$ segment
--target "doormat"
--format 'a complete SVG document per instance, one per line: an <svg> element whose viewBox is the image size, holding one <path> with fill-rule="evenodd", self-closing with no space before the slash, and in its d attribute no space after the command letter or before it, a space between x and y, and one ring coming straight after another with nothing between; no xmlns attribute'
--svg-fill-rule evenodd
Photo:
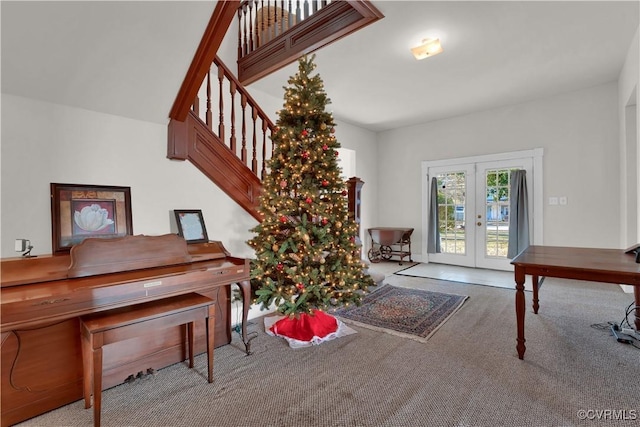
<svg viewBox="0 0 640 427"><path fill-rule="evenodd" d="M467 300L468 296L455 295L416 289L404 288L386 285L363 297L362 305L339 309L332 313L347 323L348 323L401 336L423 342L427 341L463 304Z"/></svg>
<svg viewBox="0 0 640 427"><path fill-rule="evenodd" d="M430 263L419 263L393 273L396 275L403 276L427 278L467 284L472 285L481 285L509 289L515 291L515 287L514 272L454 266L444 264ZM532 284L530 279L525 282L525 291L532 291Z"/></svg>

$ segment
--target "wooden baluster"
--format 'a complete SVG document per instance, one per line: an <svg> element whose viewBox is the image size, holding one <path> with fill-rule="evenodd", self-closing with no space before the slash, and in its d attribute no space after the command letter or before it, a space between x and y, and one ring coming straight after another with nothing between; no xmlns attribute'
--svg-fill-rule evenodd
<svg viewBox="0 0 640 427"><path fill-rule="evenodd" d="M266 175L266 144L267 138L266 140L267 131L268 127L267 122L263 117L262 120L262 131L263 135L262 152L262 159L261 180L264 180Z"/></svg>
<svg viewBox="0 0 640 427"><path fill-rule="evenodd" d="M206 115L205 122L207 125L209 129L213 130L212 121L211 98L210 70L208 73L207 71L207 78L206 93L207 97L206 102Z"/></svg>
<svg viewBox="0 0 640 427"><path fill-rule="evenodd" d="M258 175L257 160L257 130L256 125L258 113L256 107L252 106L253 131L253 136L252 141L253 145L252 160L252 168L253 173L257 176Z"/></svg>
<svg viewBox="0 0 640 427"><path fill-rule="evenodd" d="M236 140L235 131L236 133L235 126L235 106L236 84L233 80L230 83L231 105L231 126L230 147L231 151L236 155Z"/></svg>
<svg viewBox="0 0 640 427"><path fill-rule="evenodd" d="M296 0L296 5L297 3L296 10L296 15L298 19L297 23L298 22L301 21L305 18L301 15L301 10L300 6L301 0Z"/></svg>
<svg viewBox="0 0 640 427"><path fill-rule="evenodd" d="M283 26L284 16L284 9L283 11L281 7L278 7L277 0L276 1L275 8L274 8L276 16L276 18L274 24L276 31L276 32L275 36L278 37L284 30ZM282 6L282 1L280 3Z"/></svg>
<svg viewBox="0 0 640 427"><path fill-rule="evenodd" d="M247 99L246 95L243 91L241 94L242 120L242 138L241 159L243 164L247 165L246 131L246 111Z"/></svg>
<svg viewBox="0 0 640 427"><path fill-rule="evenodd" d="M318 0L312 0L312 13L316 13L317 12L319 8L318 4Z"/></svg>
<svg viewBox="0 0 640 427"><path fill-rule="evenodd" d="M259 9L259 5L258 0L254 0L250 3L250 7L252 11L255 9L255 15L252 14L251 22L250 27L253 32L252 44L251 45L253 50L257 49L262 43L262 37L261 28L262 24L259 20L262 12Z"/></svg>
<svg viewBox="0 0 640 427"><path fill-rule="evenodd" d="M250 49L250 44L252 41L248 38L248 34L251 35L250 29L248 32L247 29L247 15L248 5L247 3L243 6L244 22L243 28L244 36L244 52L243 56L248 54L250 52L249 47Z"/></svg>
<svg viewBox="0 0 640 427"><path fill-rule="evenodd" d="M237 47L238 54L238 58L243 58L244 54L242 47L242 35L243 37L242 28L242 8L238 8L237 16L238 18L238 49Z"/></svg>
<svg viewBox="0 0 640 427"><path fill-rule="evenodd" d="M224 69L222 66L218 66L219 93L219 131L218 135L221 141L224 141L225 137L224 112L224 102L223 98L224 94L223 89Z"/></svg>
<svg viewBox="0 0 640 427"><path fill-rule="evenodd" d="M295 24L296 20L295 21L294 16L293 9L292 0L289 0L288 3L288 9L287 7L288 15L288 28L290 28Z"/></svg>
<svg viewBox="0 0 640 427"><path fill-rule="evenodd" d="M266 38L265 42L269 42L274 39L273 38L273 33L275 32L275 22L273 22L274 25L270 25L272 20L275 21L273 18L276 13L274 9L273 13L272 14L269 0L267 0L267 20L263 22L266 26L268 35L267 36L267 40ZM264 4L264 0L263 0L263 4ZM264 11L264 6L263 9Z"/></svg>
<svg viewBox="0 0 640 427"><path fill-rule="evenodd" d="M252 52L257 46L258 40L257 29L254 35L255 23L258 17L256 13L256 19L253 18L253 2L248 2L249 8L249 51L247 52Z"/></svg>

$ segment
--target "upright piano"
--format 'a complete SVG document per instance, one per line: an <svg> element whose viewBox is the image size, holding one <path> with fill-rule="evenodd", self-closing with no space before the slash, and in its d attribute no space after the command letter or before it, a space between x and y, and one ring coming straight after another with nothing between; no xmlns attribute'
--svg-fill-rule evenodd
<svg viewBox="0 0 640 427"><path fill-rule="evenodd" d="M196 292L216 300L215 347L231 343L231 284L238 284L243 296L242 336L246 351L249 355L246 323L250 300L249 263L247 259L232 257L219 241L187 245L184 239L175 234L159 236L130 236L112 239L88 239L72 248L70 254L1 260L1 360L1 425L8 426L81 399L83 395L83 375L79 325L79 316L192 292ZM105 347L103 388L112 387L141 372L145 373L184 360L184 332L181 327L160 331ZM196 326L196 354L206 351L204 321Z"/></svg>

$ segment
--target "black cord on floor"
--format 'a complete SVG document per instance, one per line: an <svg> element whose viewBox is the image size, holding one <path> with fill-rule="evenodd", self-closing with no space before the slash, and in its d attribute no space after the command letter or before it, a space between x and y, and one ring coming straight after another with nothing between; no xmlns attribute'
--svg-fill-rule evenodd
<svg viewBox="0 0 640 427"><path fill-rule="evenodd" d="M634 328L629 320L629 316L636 311L640 309L640 307L636 306L634 301L625 309L625 313L624 317L620 323L613 322L611 321L603 323L598 323L590 325L594 329L611 331L613 335L617 333L623 334L621 329L624 327L631 329L635 329ZM631 339L628 341L624 341L627 344L637 349L640 349L640 339L633 335L624 334L625 340L627 336ZM623 341L617 340L622 343Z"/></svg>

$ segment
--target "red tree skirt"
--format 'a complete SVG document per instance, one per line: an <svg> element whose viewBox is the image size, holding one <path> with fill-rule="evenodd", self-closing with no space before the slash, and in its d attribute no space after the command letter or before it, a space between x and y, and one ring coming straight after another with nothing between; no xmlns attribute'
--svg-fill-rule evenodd
<svg viewBox="0 0 640 427"><path fill-rule="evenodd" d="M317 338L322 339L338 331L338 320L334 317L327 314L321 311L314 311L313 316L306 313L300 314L298 318L293 318L285 317L279 320L268 329L276 335L300 341L310 342Z"/></svg>

